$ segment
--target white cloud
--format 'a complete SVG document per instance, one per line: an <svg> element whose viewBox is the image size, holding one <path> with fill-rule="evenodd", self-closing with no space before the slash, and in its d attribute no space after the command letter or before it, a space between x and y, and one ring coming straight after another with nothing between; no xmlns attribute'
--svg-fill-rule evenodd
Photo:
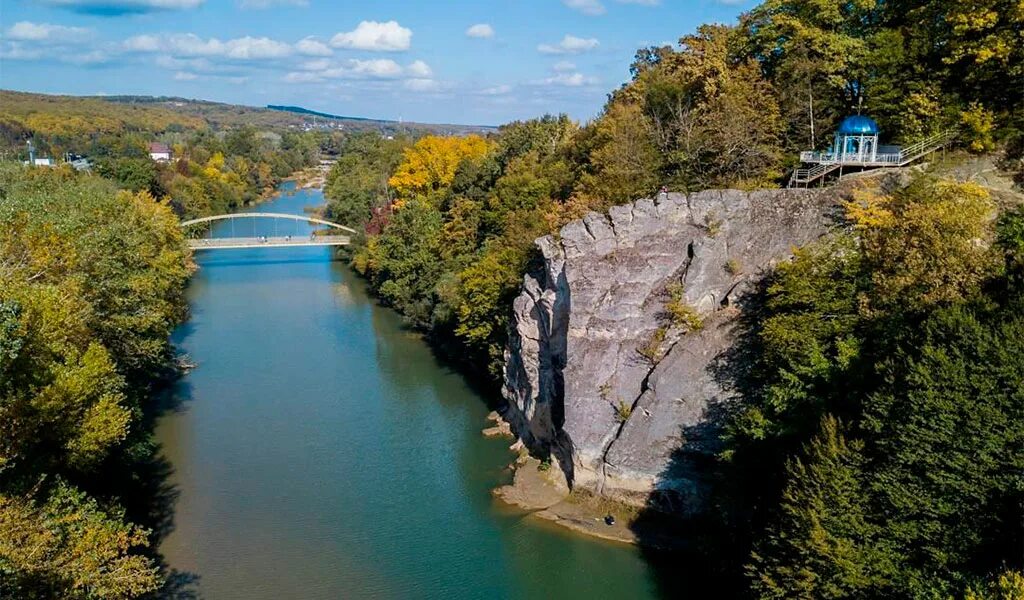
<svg viewBox="0 0 1024 600"><path fill-rule="evenodd" d="M342 48L376 51L401 51L408 50L411 45L412 30L401 26L397 21L392 20L387 22L363 21L353 31L337 33L330 41L331 46Z"/></svg>
<svg viewBox="0 0 1024 600"><path fill-rule="evenodd" d="M330 56L333 52L326 44L312 37L306 37L295 44L296 50L300 53L309 56Z"/></svg>
<svg viewBox="0 0 1024 600"><path fill-rule="evenodd" d="M414 78L405 81L403 85L408 90L419 92L426 92L437 91L440 87L438 83L434 80L426 78Z"/></svg>
<svg viewBox="0 0 1024 600"><path fill-rule="evenodd" d="M433 73L428 64L421 60L415 61L404 67L390 59L347 59L340 61L333 61L326 59L317 59L300 63L297 70L287 73L283 80L290 83L312 83L335 79L390 80L404 79L405 88L417 91L431 91L439 88L439 83L432 79Z"/></svg>
<svg viewBox="0 0 1024 600"><path fill-rule="evenodd" d="M292 7L309 7L309 0L239 0L239 6L244 9L261 10L279 6Z"/></svg>
<svg viewBox="0 0 1024 600"><path fill-rule="evenodd" d="M660 0L616 0L620 3L627 4L632 4L646 6L656 6L660 5ZM738 0L742 2L746 0Z"/></svg>
<svg viewBox="0 0 1024 600"><path fill-rule="evenodd" d="M156 65L171 70L187 70L195 72L212 73L220 71L224 71L227 67L216 65L206 58L195 58L181 59L163 55L159 55L154 61Z"/></svg>
<svg viewBox="0 0 1024 600"><path fill-rule="evenodd" d="M331 67L331 61L327 59L315 59L299 64L300 68L305 71L323 71Z"/></svg>
<svg viewBox="0 0 1024 600"><path fill-rule="evenodd" d="M131 37L124 41L123 45L126 49L139 52L155 52L161 50L161 40L158 36L145 34Z"/></svg>
<svg viewBox="0 0 1024 600"><path fill-rule="evenodd" d="M430 78L433 74L432 70L428 64L421 60L417 60L407 66L406 70L408 74L416 78Z"/></svg>
<svg viewBox="0 0 1024 600"><path fill-rule="evenodd" d="M576 65L572 62L563 60L556 63L552 66L552 70L556 72L568 72L575 71Z"/></svg>
<svg viewBox="0 0 1024 600"><path fill-rule="evenodd" d="M474 38L492 38L495 33L493 28L490 24L482 23L480 24L475 24L469 27L465 32L466 36Z"/></svg>
<svg viewBox="0 0 1024 600"><path fill-rule="evenodd" d="M486 88L485 88L476 93L480 95L494 96L508 94L512 89L511 85L503 84Z"/></svg>
<svg viewBox="0 0 1024 600"><path fill-rule="evenodd" d="M387 78L398 77L402 75L403 71L402 67L392 60L388 59L373 59L367 60L351 59L344 63L344 67L350 74L381 78Z"/></svg>
<svg viewBox="0 0 1024 600"><path fill-rule="evenodd" d="M563 73L535 82L536 84L570 87L580 87L586 85L592 85L598 83L598 78L586 76L581 73L576 72L574 73Z"/></svg>
<svg viewBox="0 0 1024 600"><path fill-rule="evenodd" d="M92 51L81 53L72 52L62 56L60 61L78 65L87 65L98 64L107 62L109 58L107 54L100 50L92 50Z"/></svg>
<svg viewBox="0 0 1024 600"><path fill-rule="evenodd" d="M307 72L289 72L284 76L283 80L288 83L309 83L324 81L324 77L317 73Z"/></svg>
<svg viewBox="0 0 1024 600"><path fill-rule="evenodd" d="M79 27L70 27L45 23L35 23L27 21L20 21L7 29L4 37L13 40L35 42L60 43L64 44L84 41L90 38L93 33L90 29Z"/></svg>
<svg viewBox="0 0 1024 600"><path fill-rule="evenodd" d="M174 74L173 79L177 81L189 81L197 79L199 76L194 73L183 71L179 71Z"/></svg>
<svg viewBox="0 0 1024 600"><path fill-rule="evenodd" d="M0 45L0 59L9 60L41 61L52 60L82 66L93 65L107 62L110 58L108 54L102 50L97 49L86 51L80 47L68 46L55 42L25 42L9 40L4 40Z"/></svg>
<svg viewBox="0 0 1024 600"><path fill-rule="evenodd" d="M604 14L606 10L600 0L563 0L564 4L571 9L576 10L584 14L592 16L596 16Z"/></svg>
<svg viewBox="0 0 1024 600"><path fill-rule="evenodd" d="M271 59L289 56L293 51L292 45L265 37L257 38L248 36L224 41L214 38L204 39L190 33L165 36L141 35L126 39L123 45L126 49L141 52L166 52L174 56L193 57L208 56L242 60Z"/></svg>
<svg viewBox="0 0 1024 600"><path fill-rule="evenodd" d="M599 45L599 41L595 38L582 38L567 34L563 38L557 45L541 44L537 48L539 52L546 54L577 54L595 49Z"/></svg>
<svg viewBox="0 0 1024 600"><path fill-rule="evenodd" d="M43 57L43 51L38 48L29 48L22 44L17 42L5 42L0 47L0 59L13 60L27 60L25 61L37 60Z"/></svg>
<svg viewBox="0 0 1024 600"><path fill-rule="evenodd" d="M46 4L69 9L78 12L108 16L144 13L168 10L183 10L196 8L203 4L205 0L42 0Z"/></svg>
<svg viewBox="0 0 1024 600"><path fill-rule="evenodd" d="M292 47L288 44L264 37L256 38L245 36L246 37L230 40L225 43L225 53L228 58L245 60L255 59L280 58L292 54Z"/></svg>

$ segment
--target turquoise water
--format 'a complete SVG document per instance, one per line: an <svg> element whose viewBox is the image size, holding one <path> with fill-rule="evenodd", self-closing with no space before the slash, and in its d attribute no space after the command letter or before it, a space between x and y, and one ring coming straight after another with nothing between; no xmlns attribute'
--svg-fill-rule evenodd
<svg viewBox="0 0 1024 600"><path fill-rule="evenodd" d="M661 593L653 568L636 549L587 539L543 525L491 500L490 489L508 479L509 441L482 438L488 404L459 376L440 364L422 340L404 328L395 312L376 306L357 277L326 248L261 248L200 252L197 271L188 291L193 317L175 334L175 343L199 365L176 387L177 408L161 417L156 432L161 451L174 470L170 483L175 486L174 527L159 548L171 568L196 579L191 588L205 598L269 599L304 598L646 598ZM319 190L300 190L259 206L259 210L300 214L303 207L323 202Z"/></svg>

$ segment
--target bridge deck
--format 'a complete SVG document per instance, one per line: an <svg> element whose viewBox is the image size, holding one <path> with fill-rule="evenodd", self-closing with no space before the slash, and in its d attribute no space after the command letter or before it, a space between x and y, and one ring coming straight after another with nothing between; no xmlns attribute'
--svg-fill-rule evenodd
<svg viewBox="0 0 1024 600"><path fill-rule="evenodd" d="M350 243L350 236L326 236L300 237L281 236L273 237L242 237L220 238L197 238L188 240L189 247L195 250L232 249L267 247L300 247L323 246L344 246Z"/></svg>

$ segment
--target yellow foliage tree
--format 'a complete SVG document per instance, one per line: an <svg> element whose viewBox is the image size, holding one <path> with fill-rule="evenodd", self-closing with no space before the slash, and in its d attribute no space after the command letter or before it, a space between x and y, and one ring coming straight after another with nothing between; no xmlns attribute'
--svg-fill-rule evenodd
<svg viewBox="0 0 1024 600"><path fill-rule="evenodd" d="M470 135L465 137L445 136L426 136L405 150L403 160L389 180L389 184L395 189L400 196L407 198L449 186L453 181L457 167L465 159L478 160L487 154L494 147L493 143L477 135Z"/></svg>
<svg viewBox="0 0 1024 600"><path fill-rule="evenodd" d="M901 191L891 195L878 195L862 192L846 205L846 214L859 231L864 255L870 266L874 289L868 302L871 310L894 308L898 305L912 310L959 301L968 297L993 272L995 257L990 250L991 223L995 215L995 206L986 190L973 183L960 183L921 176Z"/></svg>

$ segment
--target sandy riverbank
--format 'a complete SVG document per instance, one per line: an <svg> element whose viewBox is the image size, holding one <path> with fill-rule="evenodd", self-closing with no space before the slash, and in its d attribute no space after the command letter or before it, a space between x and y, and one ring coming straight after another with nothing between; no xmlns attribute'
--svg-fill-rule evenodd
<svg viewBox="0 0 1024 600"><path fill-rule="evenodd" d="M517 452L518 456L509 468L514 471L512 483L495 489L492 494L501 502L528 511L531 518L541 520L586 535L613 542L676 550L684 545L679 524L672 520L644 515L636 508L581 490L568 490L557 465L546 463L528 455L518 440L510 449ZM513 437L507 425L493 412L489 417L497 424L484 430L483 435ZM614 522L609 525L606 519L613 516Z"/></svg>

